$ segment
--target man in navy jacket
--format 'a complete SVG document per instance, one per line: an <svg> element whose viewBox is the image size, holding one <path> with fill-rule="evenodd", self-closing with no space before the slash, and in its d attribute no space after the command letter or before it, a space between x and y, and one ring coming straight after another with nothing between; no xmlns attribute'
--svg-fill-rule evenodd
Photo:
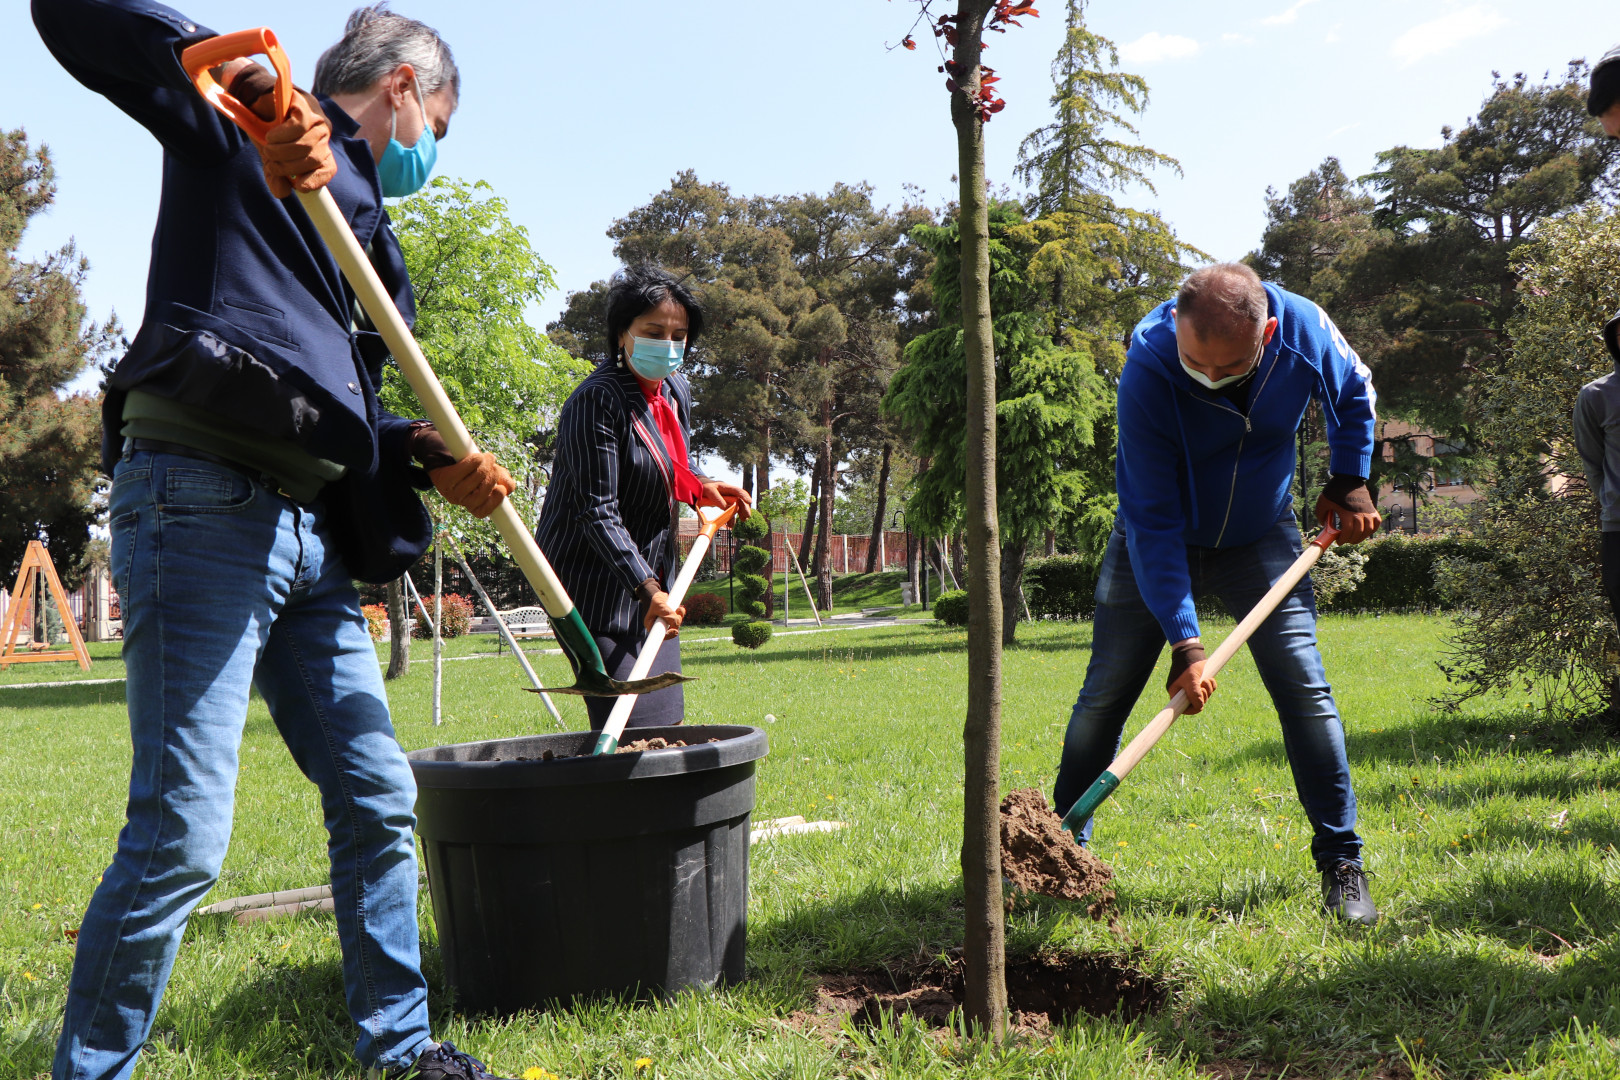
<svg viewBox="0 0 1620 1080"><path fill-rule="evenodd" d="M1317 400L1327 420L1331 479L1315 508L1317 519L1341 527L1340 543L1356 543L1377 531L1380 520L1366 486L1373 444L1375 398L1368 369L1317 304L1271 285L1240 264L1220 264L1191 274L1174 301L1163 304L1136 325L1118 388L1117 519L1100 569L1092 657L1067 730L1053 801L1064 814L1117 754L1124 723L1167 641L1173 649L1167 691L1187 693L1189 714L1200 712L1216 684L1202 675L1205 657L1195 603L1198 596L1217 595L1235 618L1244 616L1301 553L1301 539L1292 510L1291 482L1296 464L1295 435L1309 401ZM1362 871L1355 802L1339 717L1316 645L1314 597L1307 578L1250 639L1250 648L1279 715L1299 797L1314 830L1312 852L1323 879L1324 905L1340 918L1371 924L1377 917ZM1079 836L1090 839L1090 819Z"/></svg>
<svg viewBox="0 0 1620 1080"><path fill-rule="evenodd" d="M430 1038L418 946L413 777L397 740L352 578L378 582L396 577L424 551L431 527L417 492L431 479L450 500L486 516L511 489L511 480L487 454L455 462L430 424L389 415L376 401L386 352L291 189L327 187L408 319L414 312L410 283L381 198L408 193L389 177L410 176L419 187L455 107L459 79L449 50L430 27L376 8L358 10L317 69L317 97L299 92L287 117L257 146L197 94L179 61L182 50L215 35L171 9L143 0L34 0L33 17L44 42L70 73L148 129L164 147L162 193L142 328L109 380L104 415L114 581L122 600L133 761L126 824L81 926L53 1076L59 1080L125 1078L133 1072L180 945L188 914L215 883L228 843L241 738L251 689L257 687L296 763L321 791L348 1010L361 1030L356 1052L363 1064L389 1076L481 1080L489 1075L476 1060ZM272 121L272 75L241 60L214 73L237 99Z"/></svg>

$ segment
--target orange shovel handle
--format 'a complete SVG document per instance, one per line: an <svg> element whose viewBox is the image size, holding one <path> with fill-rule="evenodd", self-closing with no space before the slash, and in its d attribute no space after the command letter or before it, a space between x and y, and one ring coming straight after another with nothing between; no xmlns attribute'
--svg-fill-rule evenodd
<svg viewBox="0 0 1620 1080"><path fill-rule="evenodd" d="M182 66L205 99L257 141L262 143L271 127L286 116L291 106L293 89L288 59L273 31L265 27L217 36L186 48L181 55ZM268 55L277 75L275 89L276 121L266 122L229 94L212 76L211 69L232 60L258 54Z"/></svg>
<svg viewBox="0 0 1620 1080"><path fill-rule="evenodd" d="M737 514L740 507L740 502L731 502L723 512L717 515L711 520L703 518L700 513L699 517L701 522L700 533L707 536L711 542L716 538L719 529L731 520Z"/></svg>

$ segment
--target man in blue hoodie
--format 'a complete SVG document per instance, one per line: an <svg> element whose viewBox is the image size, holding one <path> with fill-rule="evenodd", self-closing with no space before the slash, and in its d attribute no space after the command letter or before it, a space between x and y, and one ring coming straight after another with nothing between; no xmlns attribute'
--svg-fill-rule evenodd
<svg viewBox="0 0 1620 1080"><path fill-rule="evenodd" d="M1343 545L1374 535L1381 521L1366 484L1374 442L1374 394L1369 371L1322 309L1305 298L1263 282L1247 266L1220 263L1192 274L1172 300L1152 311L1133 331L1118 390L1117 518L1099 573L1092 658L1067 730L1053 801L1062 815L1106 768L1118 751L1124 724L1167 642L1173 649L1167 691L1187 693L1189 715L1200 711L1217 685L1206 677L1195 598L1213 594L1239 619L1253 607L1303 550L1291 503L1296 431L1313 398L1326 416L1331 478L1314 509L1319 521L1339 525ZM1362 869L1356 810L1340 719L1316 644L1314 595L1306 579L1255 632L1248 645L1278 712L1298 795L1313 828L1312 854L1321 873L1324 907L1342 919L1371 925L1377 918ZM1093 827L1089 820L1078 835L1086 843Z"/></svg>

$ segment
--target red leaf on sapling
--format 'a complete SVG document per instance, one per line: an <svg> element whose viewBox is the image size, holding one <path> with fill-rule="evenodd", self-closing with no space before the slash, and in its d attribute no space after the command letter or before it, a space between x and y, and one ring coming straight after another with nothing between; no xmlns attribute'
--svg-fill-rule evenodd
<svg viewBox="0 0 1620 1080"><path fill-rule="evenodd" d="M903 47L913 52L917 47L915 41L908 35L901 43Z"/></svg>

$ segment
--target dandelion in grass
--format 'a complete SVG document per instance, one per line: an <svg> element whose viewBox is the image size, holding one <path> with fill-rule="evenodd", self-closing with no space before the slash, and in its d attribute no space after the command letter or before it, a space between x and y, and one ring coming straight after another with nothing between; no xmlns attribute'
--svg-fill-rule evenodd
<svg viewBox="0 0 1620 1080"><path fill-rule="evenodd" d="M1128 847L1128 842L1123 840L1117 842L1117 846L1121 848Z"/></svg>
<svg viewBox="0 0 1620 1080"><path fill-rule="evenodd" d="M649 1057L642 1057L635 1060L634 1065L635 1070L639 1071L650 1068L654 1061Z"/></svg>
<svg viewBox="0 0 1620 1080"><path fill-rule="evenodd" d="M31 910L35 911L39 910L43 907L43 903L36 903L32 905Z"/></svg>
<svg viewBox="0 0 1620 1080"><path fill-rule="evenodd" d="M528 1068L522 1075L522 1080L560 1080L557 1075L537 1066Z"/></svg>
<svg viewBox="0 0 1620 1080"><path fill-rule="evenodd" d="M24 971L22 974L25 979L30 982L35 981L36 977L32 973L28 971Z"/></svg>

